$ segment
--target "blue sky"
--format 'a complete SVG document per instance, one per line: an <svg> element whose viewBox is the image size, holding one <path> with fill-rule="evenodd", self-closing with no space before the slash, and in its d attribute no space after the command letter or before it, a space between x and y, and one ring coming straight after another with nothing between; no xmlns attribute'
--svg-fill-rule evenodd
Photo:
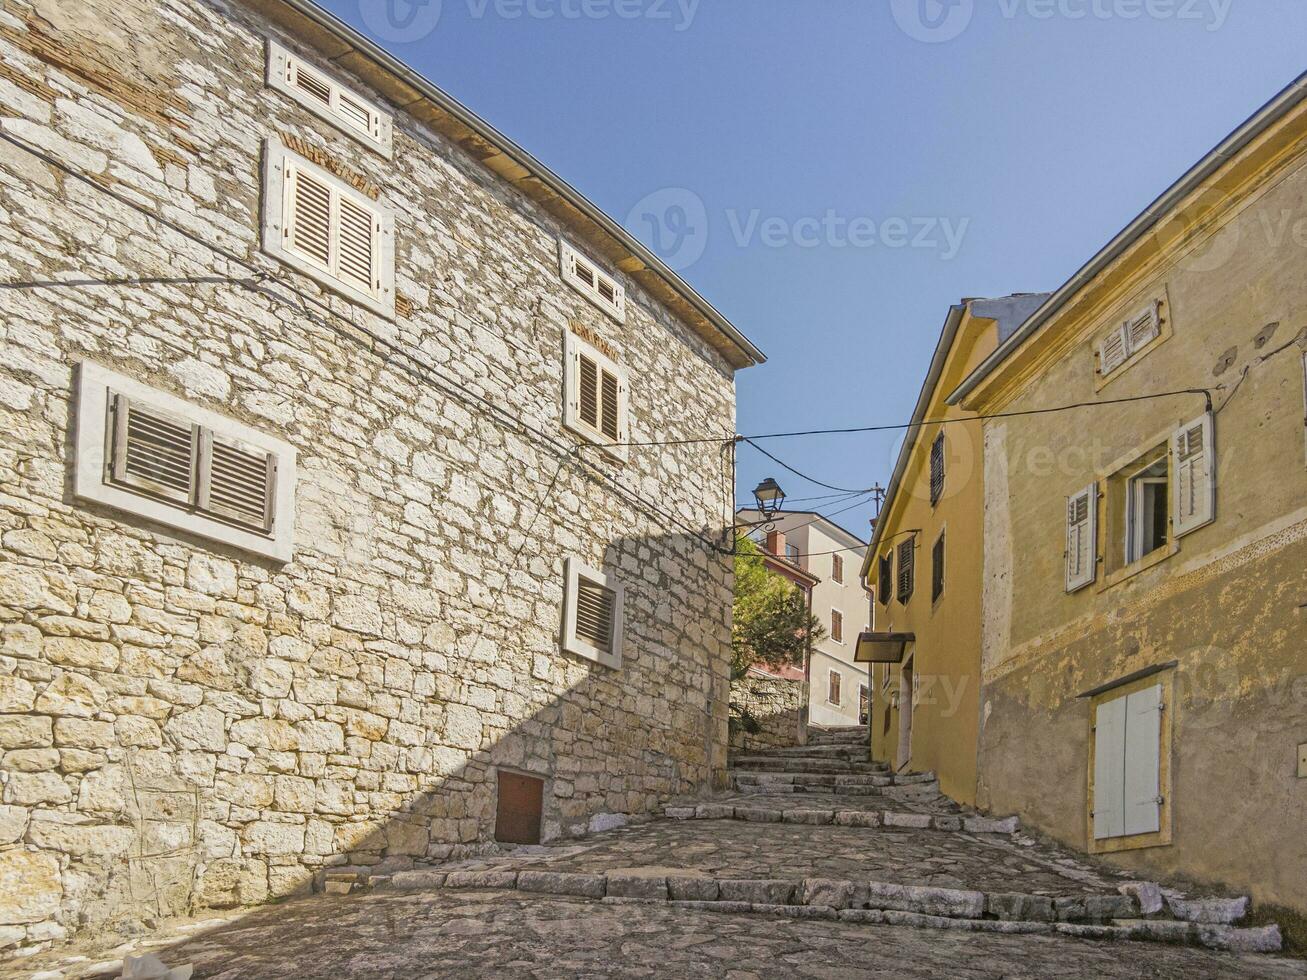
<svg viewBox="0 0 1307 980"><path fill-rule="evenodd" d="M416 9L403 0L325 0L326 5L498 127L656 249L770 356L768 364L739 374L739 430L745 434L906 421L949 306L959 298L1054 289L1195 161L1303 70L1307 6L1297 0L974 0L665 0L433 0ZM840 436L769 442L766 447L799 469L840 488L888 482L896 442L889 436ZM773 473L793 499L828 493L742 448L740 493ZM860 533L873 509L864 503L833 518Z"/></svg>

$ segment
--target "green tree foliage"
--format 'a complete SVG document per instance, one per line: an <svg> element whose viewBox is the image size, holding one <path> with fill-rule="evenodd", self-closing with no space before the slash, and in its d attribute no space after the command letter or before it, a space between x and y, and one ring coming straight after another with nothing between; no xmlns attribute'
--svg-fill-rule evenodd
<svg viewBox="0 0 1307 980"><path fill-rule="evenodd" d="M732 637L732 678L741 677L754 663L778 669L787 665L802 666L809 635L815 642L824 635L824 627L808 612L805 594L796 584L765 569L758 546L749 538L741 536L734 565L736 583Z"/></svg>

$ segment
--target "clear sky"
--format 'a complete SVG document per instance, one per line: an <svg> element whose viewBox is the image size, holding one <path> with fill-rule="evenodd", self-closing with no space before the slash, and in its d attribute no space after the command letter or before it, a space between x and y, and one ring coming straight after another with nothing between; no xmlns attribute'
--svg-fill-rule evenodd
<svg viewBox="0 0 1307 980"><path fill-rule="evenodd" d="M659 252L769 356L768 364L738 374L738 430L744 434L907 421L949 305L962 297L1053 290L1204 154L1306 67L1307 5L1299 0L704 0L431 0L416 8L406 0L322 0L329 9L374 38L524 147ZM769 450L818 479L844 489L887 483L897 445L889 436L841 436L768 442ZM827 493L742 447L739 472L742 503L761 476L775 475L792 499ZM863 533L872 508L866 503L832 517Z"/></svg>

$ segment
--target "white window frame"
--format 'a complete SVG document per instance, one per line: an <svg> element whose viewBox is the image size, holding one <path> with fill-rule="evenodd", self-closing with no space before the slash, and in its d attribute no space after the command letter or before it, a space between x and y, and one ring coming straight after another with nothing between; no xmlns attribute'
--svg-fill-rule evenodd
<svg viewBox="0 0 1307 980"><path fill-rule="evenodd" d="M620 323L625 321L626 294L624 286L612 275L604 271L600 265L589 258L564 239L559 239L560 272L563 280L601 310ZM599 289L599 281L607 281L613 289L613 298L610 302ZM592 274L593 284L587 282L577 272L578 265L587 266Z"/></svg>
<svg viewBox="0 0 1307 980"><path fill-rule="evenodd" d="M593 661L613 669L620 669L622 665L622 646L624 623L624 585L615 577L588 565L573 556L565 559L565 584L562 645L564 651ZM614 593L612 621L612 652L603 651L576 635L577 598L581 578L602 586Z"/></svg>
<svg viewBox="0 0 1307 980"><path fill-rule="evenodd" d="M368 99L362 97L354 90L342 84L331 74L290 51L286 46L269 37L267 45L267 83L269 87L283 94L354 139L390 160L393 155L393 116ZM293 81L300 70L304 70L319 80L329 91L329 105L316 100ZM346 113L338 107L343 96L365 111L369 117L367 127L361 127Z"/></svg>
<svg viewBox="0 0 1307 980"><path fill-rule="evenodd" d="M1126 478L1126 526L1124 564L1128 566L1149 556L1168 545L1171 538L1169 530L1173 522L1168 513L1168 539L1155 549L1144 552L1144 539L1147 532L1147 523L1140 518L1146 506L1145 487L1160 487L1168 509L1173 505L1171 492L1169 462L1164 458L1156 460ZM1146 473L1160 464L1168 470L1163 476L1150 476Z"/></svg>
<svg viewBox="0 0 1307 980"><path fill-rule="evenodd" d="M1099 377L1104 380L1114 377L1140 356L1163 338L1161 309L1163 301L1154 299L1115 326L1100 337L1096 345ZM1120 361L1108 370L1106 352L1109 340L1118 342L1122 354ZM1146 318L1150 318L1151 333L1144 341L1138 343L1134 338L1135 326Z"/></svg>
<svg viewBox="0 0 1307 980"><path fill-rule="evenodd" d="M610 358L569 329L565 331L564 354L564 427L591 442L602 446L605 453L623 462L629 457L627 444L630 440L629 382L627 372ZM594 361L600 372L607 371L616 377L618 385L618 437L615 444L601 429L592 427L582 419L580 408L579 358L582 354ZM598 420L602 426L602 417Z"/></svg>
<svg viewBox="0 0 1307 980"><path fill-rule="evenodd" d="M291 151L274 137L265 143L262 239L264 252L336 292L385 317L393 319L395 314L394 261L394 218L391 209L364 194L323 168ZM371 214L381 225L374 252L379 286L375 291L364 290L340 278L316 261L289 248L285 241L290 201L287 192L286 174L289 168L306 172L316 180L328 185L359 208Z"/></svg>
<svg viewBox="0 0 1307 980"><path fill-rule="evenodd" d="M294 504L297 450L289 443L131 379L92 362L83 361L78 366L76 388L76 425L74 494L80 499L98 503L160 524L282 562L292 560L294 547ZM185 507L108 482L111 431L109 424L110 393L120 394L276 456L277 473L272 510L273 520L271 533L266 535L229 524Z"/></svg>

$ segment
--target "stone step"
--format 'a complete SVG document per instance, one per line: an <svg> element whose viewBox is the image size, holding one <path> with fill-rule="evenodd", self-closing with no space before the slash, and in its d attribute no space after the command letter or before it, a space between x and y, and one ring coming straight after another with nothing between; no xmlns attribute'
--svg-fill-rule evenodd
<svg viewBox="0 0 1307 980"><path fill-rule="evenodd" d="M889 768L882 763L828 759L777 758L762 756L741 756L730 760L730 765L736 769L755 771L825 773L829 774L852 773L887 773Z"/></svg>
<svg viewBox="0 0 1307 980"><path fill-rule="evenodd" d="M856 747L831 745L829 746L799 746L779 749L757 750L748 753L752 755L773 758L817 757L854 758L860 757L866 759L865 747Z"/></svg>
<svg viewBox="0 0 1307 980"><path fill-rule="evenodd" d="M1131 918L1139 908L1132 897L1117 895L1060 897L815 878L796 880L720 878L695 874L662 876L637 872L575 873L524 868L519 870L404 871L370 881L375 886L410 890L453 889L515 889L521 892L570 896L629 904L665 903L695 910L836 920L864 924L889 924L973 931L1062 933L1091 941L1132 939L1187 943L1240 952L1276 952L1282 947L1278 926L1249 929L1176 920Z"/></svg>
<svg viewBox="0 0 1307 980"><path fill-rule="evenodd" d="M869 773L816 773L804 771L761 771L730 769L728 773L736 787L747 786L772 787L788 785L807 787L828 787L832 788L910 786L937 783L937 776L932 772L913 774L895 774L887 772Z"/></svg>
<svg viewBox="0 0 1307 980"><path fill-rule="evenodd" d="M672 820L703 820L726 819L752 822L842 826L863 828L926 829L956 833L1013 835L1021 829L1017 817L998 819L974 815L905 812L897 811L830 809L803 806L789 807L763 806L746 803L705 803L693 805L667 805L663 815Z"/></svg>

